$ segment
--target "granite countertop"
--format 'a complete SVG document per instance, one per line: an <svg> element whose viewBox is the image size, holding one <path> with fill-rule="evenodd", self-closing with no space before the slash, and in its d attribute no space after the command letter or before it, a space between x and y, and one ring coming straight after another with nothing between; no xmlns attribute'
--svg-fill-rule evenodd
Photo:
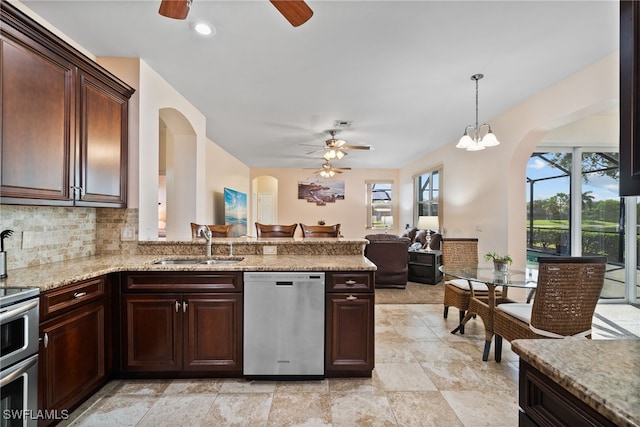
<svg viewBox="0 0 640 427"><path fill-rule="evenodd" d="M620 426L640 426L640 339L618 340L554 340L547 339L543 340L513 340L512 349L524 360L611 421Z"/></svg>
<svg viewBox="0 0 640 427"><path fill-rule="evenodd" d="M206 260L206 256L166 255L108 255L79 258L31 267L9 270L7 278L0 280L0 287L37 287L44 291L91 278L111 273L125 271L283 271L372 271L376 269L375 265L362 255L237 255L245 259L237 263L212 265L198 264L155 265L155 262L168 259L191 259ZM216 258L226 258L218 256Z"/></svg>

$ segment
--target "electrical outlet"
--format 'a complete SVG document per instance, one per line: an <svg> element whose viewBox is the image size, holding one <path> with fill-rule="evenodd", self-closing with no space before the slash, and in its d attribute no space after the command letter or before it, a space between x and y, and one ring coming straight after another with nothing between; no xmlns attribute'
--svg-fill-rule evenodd
<svg viewBox="0 0 640 427"><path fill-rule="evenodd" d="M264 246L263 249L263 254L266 255L276 255L277 253L277 246Z"/></svg>
<svg viewBox="0 0 640 427"><path fill-rule="evenodd" d="M121 232L121 241L131 241L135 240L135 229L132 227L124 227Z"/></svg>
<svg viewBox="0 0 640 427"><path fill-rule="evenodd" d="M36 233L32 231L23 231L22 234L22 249L30 249L36 247Z"/></svg>

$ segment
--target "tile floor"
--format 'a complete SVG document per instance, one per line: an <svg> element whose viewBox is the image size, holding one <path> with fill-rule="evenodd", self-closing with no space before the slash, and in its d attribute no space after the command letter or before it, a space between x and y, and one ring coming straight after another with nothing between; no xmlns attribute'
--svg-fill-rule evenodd
<svg viewBox="0 0 640 427"><path fill-rule="evenodd" d="M481 357L484 341L483 325L479 318L468 323L464 336L449 333L456 326L457 314L455 308L447 320L442 318L442 304L380 304L375 307L376 325L375 369L371 379L329 379L308 382L248 381L240 379L142 380L112 381L73 413L60 425L87 426L339 426L518 426L517 396L518 358L507 343L503 346L503 362L498 364L494 361L482 362ZM631 306L624 306L637 320L620 325L610 316L620 316L620 308L600 306L594 322L594 338L634 338L633 329L640 337L640 310Z"/></svg>

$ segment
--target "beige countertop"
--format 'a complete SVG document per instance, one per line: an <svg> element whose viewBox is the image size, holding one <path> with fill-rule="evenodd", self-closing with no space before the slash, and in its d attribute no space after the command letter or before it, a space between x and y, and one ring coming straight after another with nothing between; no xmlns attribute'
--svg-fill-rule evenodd
<svg viewBox="0 0 640 427"><path fill-rule="evenodd" d="M236 255L245 258L238 263L213 265L201 264L158 265L154 262L169 259L191 259L206 260L206 256L158 254L154 255L132 255L124 256L114 255L94 256L11 270L8 271L8 277L0 280L0 287L38 287L43 291L110 273L125 271L284 271L372 271L376 269L375 265L362 255ZM219 255L215 258L225 258Z"/></svg>
<svg viewBox="0 0 640 427"><path fill-rule="evenodd" d="M514 340L511 347L520 357L608 419L621 426L640 426L640 339L618 340L574 340L570 339L560 340L545 339L541 340Z"/></svg>

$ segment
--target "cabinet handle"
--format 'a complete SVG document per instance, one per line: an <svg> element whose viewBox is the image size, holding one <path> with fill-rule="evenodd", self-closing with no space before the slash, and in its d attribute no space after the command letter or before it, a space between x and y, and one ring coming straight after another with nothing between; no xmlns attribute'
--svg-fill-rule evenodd
<svg viewBox="0 0 640 427"><path fill-rule="evenodd" d="M183 302L183 312L186 312L188 307L188 306L187 302Z"/></svg>
<svg viewBox="0 0 640 427"><path fill-rule="evenodd" d="M76 292L73 294L73 298L75 299L80 298L87 295L87 292Z"/></svg>
<svg viewBox="0 0 640 427"><path fill-rule="evenodd" d="M357 297L353 295L348 295L350 296L346 297L347 300L352 301L357 300Z"/></svg>
<svg viewBox="0 0 640 427"><path fill-rule="evenodd" d="M348 285L355 285L357 282L354 280L349 279L345 281L345 284Z"/></svg>
<svg viewBox="0 0 640 427"><path fill-rule="evenodd" d="M49 337L48 339L48 333L45 333L43 338L43 342L44 348L47 348L48 346Z"/></svg>
<svg viewBox="0 0 640 427"><path fill-rule="evenodd" d="M180 303L181 302L177 301L175 303L175 309L176 313L178 313L180 309Z"/></svg>

